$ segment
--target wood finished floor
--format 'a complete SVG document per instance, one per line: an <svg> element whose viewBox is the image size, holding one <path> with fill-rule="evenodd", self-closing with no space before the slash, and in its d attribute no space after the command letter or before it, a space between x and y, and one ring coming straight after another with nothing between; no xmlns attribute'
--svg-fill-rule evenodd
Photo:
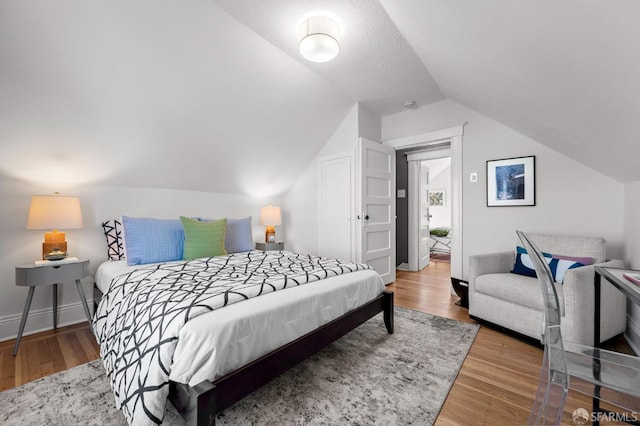
<svg viewBox="0 0 640 426"><path fill-rule="evenodd" d="M512 425L525 424L535 395L542 356L541 348L485 326L482 326L436 421L436 425ZM23 337L17 357L11 356L15 340L0 342L0 391L8 389L98 358L99 350L87 322ZM467 310L453 304L459 299L450 293L450 264L442 262L432 262L427 268L418 273L398 271L396 282L387 287L395 292L395 304L399 306L471 323ZM584 407L590 411L590 401L579 395L570 394L565 411L564 424L572 424L571 414L575 408ZM617 346L625 346L618 341Z"/></svg>

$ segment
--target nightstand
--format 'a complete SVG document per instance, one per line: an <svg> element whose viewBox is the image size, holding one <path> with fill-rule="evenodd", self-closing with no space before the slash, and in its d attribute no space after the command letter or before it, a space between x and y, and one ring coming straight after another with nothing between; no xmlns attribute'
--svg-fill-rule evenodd
<svg viewBox="0 0 640 426"><path fill-rule="evenodd" d="M269 250L284 250L284 242L276 242L272 243L262 242L257 242L256 245L256 250L260 250L264 251Z"/></svg>
<svg viewBox="0 0 640 426"><path fill-rule="evenodd" d="M13 353L14 357L18 350L28 315L35 288L39 286L53 285L53 329L57 328L57 310L58 283L61 283L74 280L86 315L90 325L92 321L80 279L89 275L89 260L85 259L81 259L76 262L72 262L56 264L52 262L41 266L33 263L15 267L16 281L16 286L29 286L27 298L24 308L17 338Z"/></svg>

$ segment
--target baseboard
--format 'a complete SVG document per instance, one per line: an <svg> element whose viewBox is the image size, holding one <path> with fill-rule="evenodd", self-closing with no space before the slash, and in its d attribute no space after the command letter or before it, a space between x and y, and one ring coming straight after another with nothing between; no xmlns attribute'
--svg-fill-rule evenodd
<svg viewBox="0 0 640 426"><path fill-rule="evenodd" d="M23 335L24 336L53 329L53 307L36 310L30 310ZM78 302L58 306L58 327L61 327L87 321L87 319L82 304L79 300ZM0 341L16 339L20 323L22 317L22 313L19 314L0 317ZM93 308L93 299L91 299L86 302L92 311Z"/></svg>
<svg viewBox="0 0 640 426"><path fill-rule="evenodd" d="M636 354L640 354L640 325L636 324L628 315L627 318L627 327L624 336L626 341Z"/></svg>

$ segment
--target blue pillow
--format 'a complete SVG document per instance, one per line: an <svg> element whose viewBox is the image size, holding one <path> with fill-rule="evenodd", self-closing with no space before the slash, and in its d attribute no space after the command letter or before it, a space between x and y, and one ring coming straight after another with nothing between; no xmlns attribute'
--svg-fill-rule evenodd
<svg viewBox="0 0 640 426"><path fill-rule="evenodd" d="M126 257L128 265L137 265L170 261L181 260L183 256L184 242L184 232L182 224L179 219L169 220L146 218L134 218L123 216L122 221L124 233Z"/></svg>
<svg viewBox="0 0 640 426"><path fill-rule="evenodd" d="M585 266L585 264L571 259L564 256L558 256L543 252L542 254L549 265L554 281L557 282L562 283L567 270ZM513 270L510 272L517 274L536 278L537 276L532 262L526 250L522 247L518 246L516 249L516 258Z"/></svg>
<svg viewBox="0 0 640 426"><path fill-rule="evenodd" d="M229 253L245 252L253 250L254 246L251 224L251 216L243 218L235 219L227 219L225 239L225 250ZM206 219L197 217L197 220L207 222L215 221L219 219Z"/></svg>
<svg viewBox="0 0 640 426"><path fill-rule="evenodd" d="M251 224L251 216L238 219L227 219L227 225L225 239L225 248L228 253L246 252L254 249L254 245Z"/></svg>

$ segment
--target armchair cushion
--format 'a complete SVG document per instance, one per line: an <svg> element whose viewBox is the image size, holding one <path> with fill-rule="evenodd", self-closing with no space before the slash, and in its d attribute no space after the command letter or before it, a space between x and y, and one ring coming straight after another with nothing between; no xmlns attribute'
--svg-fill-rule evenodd
<svg viewBox="0 0 640 426"><path fill-rule="evenodd" d="M498 273L496 274L485 274L476 278L475 284L475 288L477 292L502 300L507 301L534 309L542 311L544 307L540 286L536 280L525 276L513 274ZM564 307L564 296L562 290L558 288L559 306Z"/></svg>

